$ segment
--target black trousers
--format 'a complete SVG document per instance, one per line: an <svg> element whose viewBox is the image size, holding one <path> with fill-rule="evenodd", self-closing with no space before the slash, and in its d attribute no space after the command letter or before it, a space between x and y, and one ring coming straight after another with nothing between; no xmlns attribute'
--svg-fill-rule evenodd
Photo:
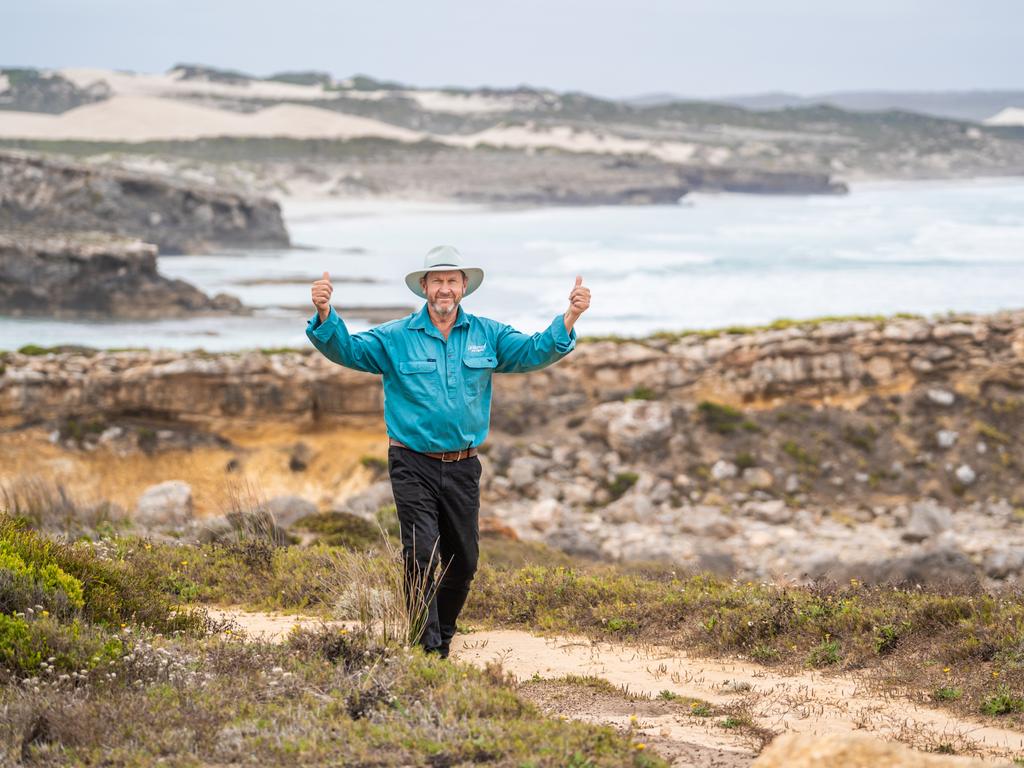
<svg viewBox="0 0 1024 768"><path fill-rule="evenodd" d="M390 446L388 454L388 467L400 525L407 595L419 607L429 598L424 630L418 641L423 648L446 657L455 632L456 620L467 598L472 580L477 568L479 552L479 520L481 463L477 457L451 462L444 462L405 448ZM438 582L435 571L439 565L444 571Z"/></svg>

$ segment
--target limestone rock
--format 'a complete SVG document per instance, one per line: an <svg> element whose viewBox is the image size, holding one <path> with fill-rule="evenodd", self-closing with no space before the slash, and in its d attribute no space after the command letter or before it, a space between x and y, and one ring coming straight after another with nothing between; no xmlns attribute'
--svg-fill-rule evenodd
<svg viewBox="0 0 1024 768"><path fill-rule="evenodd" d="M302 518L317 513L316 505L307 500L295 495L282 495L270 499L266 504L266 509L273 517L274 522L278 527L286 529Z"/></svg>
<svg viewBox="0 0 1024 768"><path fill-rule="evenodd" d="M538 460L531 456L518 456L511 460L507 473L507 476L513 487L518 490L526 489L533 485L536 481L537 477Z"/></svg>
<svg viewBox="0 0 1024 768"><path fill-rule="evenodd" d="M951 528L953 524L952 514L949 508L943 506L932 499L922 499L912 504L906 528L902 533L903 540L910 542L920 542L937 535Z"/></svg>
<svg viewBox="0 0 1024 768"><path fill-rule="evenodd" d="M712 466L710 472L712 478L717 481L736 477L738 473L738 469L736 465L723 459L718 459Z"/></svg>
<svg viewBox="0 0 1024 768"><path fill-rule="evenodd" d="M789 523L794 515L783 499L771 499L769 500L747 502L743 507L743 513L766 523L777 524Z"/></svg>
<svg viewBox="0 0 1024 768"><path fill-rule="evenodd" d="M773 487L774 479L771 473L766 469L762 467L749 467L743 470L742 477L743 482L751 489L767 489Z"/></svg>
<svg viewBox="0 0 1024 768"><path fill-rule="evenodd" d="M672 432L672 421L671 412L667 404L660 401L638 400L605 403L595 408L592 413L592 421L598 428L603 429L605 439L611 447L625 457L632 457L639 453L664 447Z"/></svg>
<svg viewBox="0 0 1024 768"><path fill-rule="evenodd" d="M972 485L977 478L977 474L970 465L962 464L955 471L955 475L958 481L967 486Z"/></svg>
<svg viewBox="0 0 1024 768"><path fill-rule="evenodd" d="M191 485L179 480L169 480L147 488L139 498L135 518L137 523L146 527L157 528L178 527L190 523L193 518L193 505Z"/></svg>
<svg viewBox="0 0 1024 768"><path fill-rule="evenodd" d="M0 234L0 313L9 315L107 319L151 319L246 311L237 298L222 293L212 298L185 281L167 278L157 273L156 247L143 241L98 233L78 233L71 235L52 235Z"/></svg>
<svg viewBox="0 0 1024 768"><path fill-rule="evenodd" d="M373 484L364 490L351 496L335 501L332 507L332 511L341 511L356 515L372 522L376 520L376 514L378 510L394 503L394 497L391 486L390 481L384 480Z"/></svg>
<svg viewBox="0 0 1024 768"><path fill-rule="evenodd" d="M891 584L896 586L911 587L919 584L930 588L956 588L976 586L979 582L980 571L963 552L947 547L915 554L867 561L838 564L809 574L812 578L825 577L844 584L854 577L867 584Z"/></svg>
<svg viewBox="0 0 1024 768"><path fill-rule="evenodd" d="M930 402L942 406L951 406L955 400L955 395L951 392L947 390L938 388L930 388L927 392L927 396Z"/></svg>
<svg viewBox="0 0 1024 768"><path fill-rule="evenodd" d="M282 247L290 244L278 203L272 200L212 186L174 181L161 176L55 159L51 157L11 151L0 151L0 231L23 226L52 233L96 231L137 238L156 245L162 253L202 253L223 247Z"/></svg>
<svg viewBox="0 0 1024 768"><path fill-rule="evenodd" d="M752 764L751 768L882 768L984 768L990 764L978 759L920 752L897 742L884 741L877 737L861 733L845 733L821 735L790 733L780 734L766 747Z"/></svg>

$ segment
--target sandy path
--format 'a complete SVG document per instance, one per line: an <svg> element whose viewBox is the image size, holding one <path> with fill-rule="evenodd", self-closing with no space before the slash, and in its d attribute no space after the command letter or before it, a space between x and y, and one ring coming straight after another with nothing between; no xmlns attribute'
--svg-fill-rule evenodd
<svg viewBox="0 0 1024 768"><path fill-rule="evenodd" d="M481 667L496 660L521 683L521 692L548 712L588 721L627 727L635 715L637 730L650 739L651 747L672 760L675 766L749 766L754 754L750 736L720 727L721 717L696 717L678 703L659 698L662 691L706 701L716 706L742 705L758 725L776 732L791 731L814 734L841 733L862 730L924 749L950 743L958 753L973 752L998 764L1024 753L1024 733L995 727L916 704L905 699L871 694L855 674L826 676L816 671L787 674L739 661L706 658L662 646L639 646L597 642L582 636L540 637L520 630L484 630L456 636L451 657ZM211 611L214 615L235 620L247 633L279 640L295 625L315 626L321 620L308 617L226 610ZM578 685L536 684L569 674L602 678L622 690L621 695L591 692Z"/></svg>

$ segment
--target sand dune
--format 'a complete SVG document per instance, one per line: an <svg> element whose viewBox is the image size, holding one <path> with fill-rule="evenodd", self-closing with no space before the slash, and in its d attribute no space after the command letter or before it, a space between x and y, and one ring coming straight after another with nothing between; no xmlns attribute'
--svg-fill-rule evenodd
<svg viewBox="0 0 1024 768"><path fill-rule="evenodd" d="M146 96L116 96L107 100L82 106L57 115L9 111L0 113L0 137L22 138L137 142L159 140L186 140L217 136L260 137L285 136L297 138L346 138L369 136L405 141L418 141L422 134L375 120L310 106L291 104L276 105L253 113L243 114L193 104L175 99Z"/></svg>
<svg viewBox="0 0 1024 768"><path fill-rule="evenodd" d="M374 137L410 142L429 137L441 143L470 148L485 144L518 149L552 147L574 152L591 152L613 154L648 154L670 162L682 162L692 159L697 145L679 142L661 142L620 137L612 134L561 126L542 128L531 125L498 126L467 136L435 135L421 133L373 119L300 104L288 103L276 105L253 113L241 113L205 106L175 98L138 95L122 95L73 109L58 115L0 110L0 137L54 140L121 141L191 140L219 136L246 137L288 137L300 139L345 139L357 137Z"/></svg>
<svg viewBox="0 0 1024 768"><path fill-rule="evenodd" d="M553 147L573 152L587 152L615 154L648 154L665 160L678 162L690 160L696 150L696 145L682 142L661 142L621 137L613 134L574 129L569 126L556 126L548 128L539 128L530 124L520 125L498 126L471 135L443 138L447 143L470 147L484 144L502 147L529 148Z"/></svg>
<svg viewBox="0 0 1024 768"><path fill-rule="evenodd" d="M986 125L1019 126L1024 125L1024 108L1016 107L1008 107L983 121Z"/></svg>
<svg viewBox="0 0 1024 768"><path fill-rule="evenodd" d="M328 91L321 85L303 85L279 82L254 80L237 83L209 81L197 79L182 79L182 72L178 70L158 74L125 72L96 68L65 68L56 71L80 88L85 88L99 81L106 81L114 96L165 96L178 97L196 95L206 95L240 99L255 98L305 100L332 98L337 92Z"/></svg>

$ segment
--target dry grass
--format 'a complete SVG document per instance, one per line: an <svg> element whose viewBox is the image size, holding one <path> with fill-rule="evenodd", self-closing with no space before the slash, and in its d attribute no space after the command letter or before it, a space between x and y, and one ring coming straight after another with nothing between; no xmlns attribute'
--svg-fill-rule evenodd
<svg viewBox="0 0 1024 768"><path fill-rule="evenodd" d="M49 442L47 430L42 427L6 432L0 444L0 483L13 483L24 477L39 475L56 480L76 499L106 499L130 511L148 486L170 479L180 479L192 485L197 518L212 515L230 506L231 500L225 482L233 476L226 469L233 459L240 463L239 475L253 479L267 497L290 494L323 501L358 489L370 473L360 462L365 455L385 455L386 443L381 439L382 427L373 419L314 429L303 423L215 424L210 427L232 442L235 448L209 447L114 456L105 447L92 451L71 451ZM288 466L291 446L300 441L307 443L317 456L305 472L292 472Z"/></svg>
<svg viewBox="0 0 1024 768"><path fill-rule="evenodd" d="M443 564L438 566L436 578L431 579L431 572L418 568L407 570L402 551L393 542L387 531L378 520L382 554L358 550L332 549L329 555L329 565L322 580L323 588L336 618L357 620L383 643L416 644L421 638L427 622L430 602L435 598L440 581L447 569ZM430 553L431 562L439 560L436 541Z"/></svg>

